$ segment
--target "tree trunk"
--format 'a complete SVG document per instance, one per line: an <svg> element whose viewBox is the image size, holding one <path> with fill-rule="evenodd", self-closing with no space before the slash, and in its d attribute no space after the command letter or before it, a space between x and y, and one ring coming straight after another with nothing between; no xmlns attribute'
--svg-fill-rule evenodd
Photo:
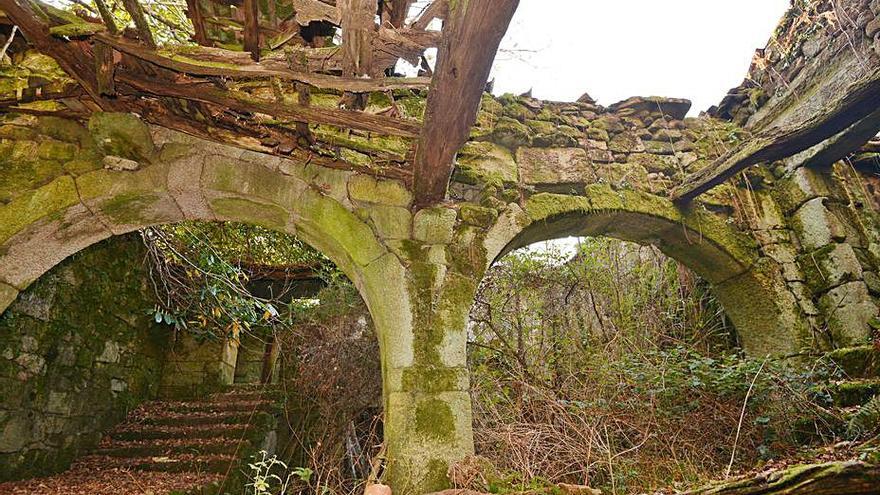
<svg viewBox="0 0 880 495"><path fill-rule="evenodd" d="M875 495L880 493L880 465L868 464L860 462L834 462L834 463L798 466L786 470L764 473L752 477L742 478L687 493L682 495Z"/></svg>

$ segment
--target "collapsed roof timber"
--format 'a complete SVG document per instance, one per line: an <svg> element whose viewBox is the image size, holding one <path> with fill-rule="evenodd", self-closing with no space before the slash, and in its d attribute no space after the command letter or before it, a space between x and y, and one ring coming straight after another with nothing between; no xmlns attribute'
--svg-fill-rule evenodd
<svg viewBox="0 0 880 495"><path fill-rule="evenodd" d="M332 167L348 169L403 180L414 190L417 208L443 202L457 152L469 136L496 51L519 2L515 0L434 1L409 20L414 0L299 0L264 3L254 0L186 0L187 26L153 15L148 1L124 0L121 6L95 0L96 9L78 1L75 15L37 0L0 0L1 22L17 26L32 47L52 57L72 79L67 85L54 82L41 91L39 81L23 97L60 100L72 116L98 110L135 112L148 121L210 139ZM838 147L837 160L857 149L880 129L880 65L875 58L858 61L859 76L832 88L834 95L811 95L812 104L800 104L802 95L794 91L779 108L796 99L795 118L766 119L748 127L755 134L716 163L685 178L671 196L685 203L750 166L784 159L844 134L857 134L861 138ZM395 145L371 150L369 162L357 159L346 146L350 138L357 135L382 136ZM839 28L852 45L877 37L878 26L860 18ZM871 14L879 2L849 0L841 6L812 1L810 9L830 15L855 9ZM748 83L727 97L717 115L722 115L743 102L739 95L755 93ZM394 77L394 67L400 59L421 67L420 78ZM156 19L178 39L189 39L193 44L157 43ZM428 93L427 108L409 112L404 103L408 95ZM432 70L424 56L429 48L439 48L438 63ZM428 29L434 20L442 20L443 32ZM791 33L802 32L800 18L791 23ZM117 25L120 17L131 20L134 27ZM19 101L1 102L7 109ZM341 33L341 44L333 41Z"/></svg>

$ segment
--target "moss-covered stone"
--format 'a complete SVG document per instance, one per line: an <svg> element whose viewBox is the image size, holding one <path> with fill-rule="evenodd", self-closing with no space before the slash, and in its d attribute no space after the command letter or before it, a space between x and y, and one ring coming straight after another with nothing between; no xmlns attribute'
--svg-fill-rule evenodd
<svg viewBox="0 0 880 495"><path fill-rule="evenodd" d="M402 207L408 207L412 201L412 194L402 183L392 180L382 180L366 175L355 175L349 180L348 187L348 193L351 200L357 202L372 204L377 204Z"/></svg>
<svg viewBox="0 0 880 495"><path fill-rule="evenodd" d="M453 229L457 216L457 212L453 209L439 207L420 210L414 215L413 238L427 244L447 244L452 241Z"/></svg>
<svg viewBox="0 0 880 495"><path fill-rule="evenodd" d="M502 185L506 183L516 183L518 179L517 165L513 156L508 149L490 142L469 142L462 148L457 157L455 179L470 184L480 184Z"/></svg>
<svg viewBox="0 0 880 495"><path fill-rule="evenodd" d="M97 112L91 115L89 122L89 130L98 148L103 154L121 157L137 161L151 161L156 151L149 128L143 121L133 114L121 113Z"/></svg>

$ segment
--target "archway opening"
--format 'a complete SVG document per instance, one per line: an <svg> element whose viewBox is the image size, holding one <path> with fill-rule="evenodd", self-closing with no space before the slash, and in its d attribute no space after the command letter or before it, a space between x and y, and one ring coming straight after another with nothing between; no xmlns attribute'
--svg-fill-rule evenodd
<svg viewBox="0 0 880 495"><path fill-rule="evenodd" d="M122 464L138 471L138 488L183 489L212 482L235 491L267 474L276 474L298 490L316 491L320 485L353 491L370 473L372 460L381 441L381 377L378 348L367 309L353 283L329 260L296 236L249 224L187 222L150 226L138 232L111 237L69 257L32 284L0 318L0 346L4 356L0 379L11 386L0 404L2 429L3 456L4 480L47 475L73 467L60 475L4 485L4 490L73 492L78 487L93 488L105 482L117 489L125 482L111 472ZM44 431L46 420L58 425L59 431ZM269 466L273 457L290 467Z"/></svg>
<svg viewBox="0 0 880 495"><path fill-rule="evenodd" d="M518 241L489 268L470 314L469 351L477 460L461 465L459 482L478 490L487 490L481 483L513 490L567 484L590 486L605 493L648 493L674 485L682 490L733 471L746 471L770 459L791 456L804 446L834 439L834 426L823 417L824 403L816 399L810 388L827 376L825 368L797 376L786 359L750 358L743 353L734 328L707 280L655 247L603 237L580 237L551 242ZM548 238L584 231L582 217L577 230L572 219L543 231ZM468 469L484 473L484 477L467 477ZM540 237L533 229L528 239Z"/></svg>

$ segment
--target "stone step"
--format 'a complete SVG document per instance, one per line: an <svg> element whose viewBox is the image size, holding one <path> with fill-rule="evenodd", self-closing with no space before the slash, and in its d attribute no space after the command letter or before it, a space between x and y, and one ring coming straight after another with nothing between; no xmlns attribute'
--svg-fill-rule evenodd
<svg viewBox="0 0 880 495"><path fill-rule="evenodd" d="M83 461L90 463L99 464L106 469L121 469L139 471L153 471L178 473L185 472L212 473L224 474L238 463L237 458L231 455L205 455L177 454L179 455L134 457L90 456Z"/></svg>
<svg viewBox="0 0 880 495"><path fill-rule="evenodd" d="M880 378L880 350L871 345L840 349L831 352L826 356L841 368L846 375L851 378Z"/></svg>
<svg viewBox="0 0 880 495"><path fill-rule="evenodd" d="M242 424L232 425L152 425L148 426L127 424L118 427L108 435L113 440L142 440L165 439L193 439L216 438L239 439L255 426Z"/></svg>
<svg viewBox="0 0 880 495"><path fill-rule="evenodd" d="M187 412L248 412L256 410L267 410L276 407L274 402L269 400L234 400L230 399L225 401L170 401L159 404L155 407L165 411L186 413Z"/></svg>
<svg viewBox="0 0 880 495"><path fill-rule="evenodd" d="M864 405L875 396L880 394L880 379L872 378L873 379L848 380L830 384L824 387L823 391L829 394L835 406L845 408L856 406Z"/></svg>
<svg viewBox="0 0 880 495"><path fill-rule="evenodd" d="M252 401L256 400L263 401L276 401L282 398L282 392L275 387L270 389L254 389L234 390L212 394L204 401L209 402L224 402L232 400L235 401Z"/></svg>
<svg viewBox="0 0 880 495"><path fill-rule="evenodd" d="M195 411L177 412L159 411L149 412L141 416L135 416L130 423L145 425L186 425L190 426L205 425L225 425L246 424L253 418L254 411L245 410L241 411L224 411Z"/></svg>
<svg viewBox="0 0 880 495"><path fill-rule="evenodd" d="M92 454L99 456L120 457L150 457L183 454L221 454L234 455L239 448L240 440L219 437L211 439L166 439L132 440L124 441L107 439L108 441L102 443Z"/></svg>

